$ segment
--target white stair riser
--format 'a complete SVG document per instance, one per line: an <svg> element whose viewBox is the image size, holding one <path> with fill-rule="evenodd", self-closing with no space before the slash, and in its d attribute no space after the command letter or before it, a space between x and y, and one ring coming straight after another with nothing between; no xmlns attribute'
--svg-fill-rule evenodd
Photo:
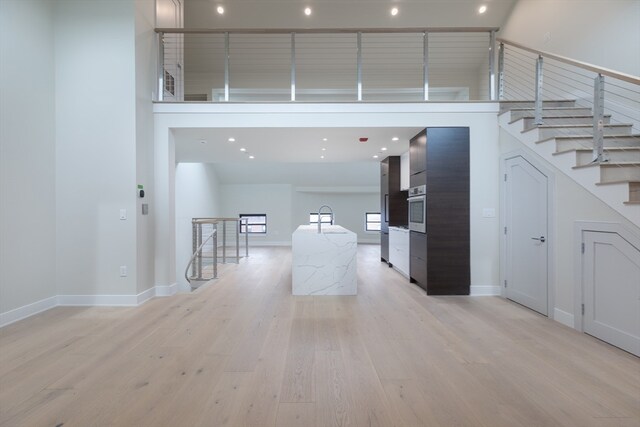
<svg viewBox="0 0 640 427"><path fill-rule="evenodd" d="M557 136L586 135L593 135L593 128L589 125L584 127L549 128L539 128L540 135L541 139L551 138ZM614 127L604 127L604 135L631 135L632 126L616 126Z"/></svg>
<svg viewBox="0 0 640 427"><path fill-rule="evenodd" d="M640 181L640 166L631 166L620 166L604 167L600 167L601 182L608 182L628 180L635 181Z"/></svg>
<svg viewBox="0 0 640 427"><path fill-rule="evenodd" d="M547 117L543 119L543 124L550 125L576 124L593 125L593 118L591 117L586 118L574 117ZM523 129L531 128L535 126L535 119L527 117L523 119ZM608 124L610 117L605 117L605 123Z"/></svg>
<svg viewBox="0 0 640 427"><path fill-rule="evenodd" d="M593 140L589 139L580 138L578 139L560 139L556 140L556 151L560 152L575 149L593 149ZM640 147L640 137L636 138L605 138L604 143L604 147Z"/></svg>
<svg viewBox="0 0 640 427"><path fill-rule="evenodd" d="M500 111L502 112L507 111L513 108L535 108L535 102L531 101L503 102L503 101L500 106ZM570 107L575 107L575 101L543 101L543 108Z"/></svg>
<svg viewBox="0 0 640 427"><path fill-rule="evenodd" d="M592 111L587 108L574 108L576 109L560 110L547 109L543 110L543 117L557 117L578 116L591 115ZM534 116L536 110L530 109L525 110L521 110L511 111L511 120L513 121L523 117L527 117Z"/></svg>
<svg viewBox="0 0 640 427"><path fill-rule="evenodd" d="M609 151L605 150L605 158L612 162L640 162L640 149L631 149L633 150L623 151L617 150L613 151ZM576 166L585 165L591 163L593 159L593 155L591 151L587 152L581 151L576 151Z"/></svg>

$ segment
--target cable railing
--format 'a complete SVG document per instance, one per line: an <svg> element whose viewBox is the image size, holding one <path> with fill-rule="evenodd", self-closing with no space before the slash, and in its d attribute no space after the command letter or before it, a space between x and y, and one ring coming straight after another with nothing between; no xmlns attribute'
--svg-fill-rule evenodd
<svg viewBox="0 0 640 427"><path fill-rule="evenodd" d="M534 105L530 112L522 112L521 116L531 116L525 118L525 128L538 128L541 136L550 135L575 139L574 143L584 150L592 150L590 162L581 162L580 167L592 163L615 165L620 169L612 176L618 176L620 181L640 181L640 121L640 77L618 72L534 49L499 38L498 79L498 99L509 101L534 101ZM573 108L547 108L555 101L575 101Z"/></svg>
<svg viewBox="0 0 640 427"><path fill-rule="evenodd" d="M158 101L169 102L195 101L200 102L381 102L389 101L400 102L496 100L495 63L495 34L498 28L475 28L280 29L187 29L159 28Z"/></svg>
<svg viewBox="0 0 640 427"><path fill-rule="evenodd" d="M248 222L247 218L192 218L192 255L185 269L184 277L194 290L203 284L218 277L218 263L226 264L228 260L234 260L237 265L241 259L240 248L244 242L244 257L249 257L249 246L248 233L244 232L244 239L240 239L241 227L246 229ZM229 245L234 252L227 253Z"/></svg>

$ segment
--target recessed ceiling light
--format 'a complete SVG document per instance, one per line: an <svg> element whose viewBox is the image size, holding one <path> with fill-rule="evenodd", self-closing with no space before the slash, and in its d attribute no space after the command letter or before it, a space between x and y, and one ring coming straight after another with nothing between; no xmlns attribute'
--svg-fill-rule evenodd
<svg viewBox="0 0 640 427"><path fill-rule="evenodd" d="M396 16L398 13L398 8L395 7L391 9L391 14L392 16Z"/></svg>
<svg viewBox="0 0 640 427"><path fill-rule="evenodd" d="M323 159L326 157L323 155L319 157L322 159Z"/></svg>
<svg viewBox="0 0 640 427"><path fill-rule="evenodd" d="M479 8L478 13L482 14L486 12L487 8L487 6L483 5Z"/></svg>
<svg viewBox="0 0 640 427"><path fill-rule="evenodd" d="M229 139L228 137L228 142L234 142L236 141L235 138L231 137Z"/></svg>
<svg viewBox="0 0 640 427"><path fill-rule="evenodd" d="M222 6L218 6L217 9L217 13L221 15L224 14L224 8Z"/></svg>
<svg viewBox="0 0 640 427"><path fill-rule="evenodd" d="M246 148L240 148L241 153L242 152L245 152L246 150Z"/></svg>
<svg viewBox="0 0 640 427"><path fill-rule="evenodd" d="M323 148L320 150L325 151L326 151L326 148Z"/></svg>
<svg viewBox="0 0 640 427"><path fill-rule="evenodd" d="M325 141L329 140L326 138L321 139L324 141Z"/></svg>
<svg viewBox="0 0 640 427"><path fill-rule="evenodd" d="M377 158L380 156L377 155L373 155L373 158Z"/></svg>
<svg viewBox="0 0 640 427"><path fill-rule="evenodd" d="M381 150L382 151L387 151L387 148L386 147L382 147Z"/></svg>
<svg viewBox="0 0 640 427"><path fill-rule="evenodd" d="M310 14L311 16L312 11L310 7L306 7L304 10L305 15L309 16Z"/></svg>
<svg viewBox="0 0 640 427"><path fill-rule="evenodd" d="M252 154L251 156L250 154L249 159L254 159L255 158Z"/></svg>
<svg viewBox="0 0 640 427"><path fill-rule="evenodd" d="M394 137L393 136L392 141L399 141L399 138L398 137Z"/></svg>

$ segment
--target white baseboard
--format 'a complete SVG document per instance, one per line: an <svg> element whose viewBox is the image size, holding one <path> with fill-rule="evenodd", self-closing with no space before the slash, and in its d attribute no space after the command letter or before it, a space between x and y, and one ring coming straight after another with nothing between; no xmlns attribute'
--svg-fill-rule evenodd
<svg viewBox="0 0 640 427"><path fill-rule="evenodd" d="M0 314L0 327L3 327L15 322L37 314L50 309L58 305L58 299L57 295L41 300Z"/></svg>
<svg viewBox="0 0 640 427"><path fill-rule="evenodd" d="M252 241L250 239L249 246L249 255L251 255L251 247L270 246L291 246L291 241L260 241L256 240ZM244 250L242 247L240 250L241 255L242 255Z"/></svg>
<svg viewBox="0 0 640 427"><path fill-rule="evenodd" d="M501 290L500 286L494 285L470 285L470 296L501 296Z"/></svg>
<svg viewBox="0 0 640 427"><path fill-rule="evenodd" d="M138 306L138 295L58 295L58 305L61 306Z"/></svg>
<svg viewBox="0 0 640 427"><path fill-rule="evenodd" d="M175 295L178 291L178 287L179 287L178 283L173 283L173 284L166 286L160 286L156 285L154 289L155 289L155 296L162 297Z"/></svg>
<svg viewBox="0 0 640 427"><path fill-rule="evenodd" d="M167 286L158 286L152 287L136 295L56 295L0 314L0 328L58 306L138 306L155 297L160 297L171 296L177 293L179 284L175 283Z"/></svg>
<svg viewBox="0 0 640 427"><path fill-rule="evenodd" d="M562 324L571 328L574 328L574 315L564 311L557 308L554 308L553 319L558 322Z"/></svg>

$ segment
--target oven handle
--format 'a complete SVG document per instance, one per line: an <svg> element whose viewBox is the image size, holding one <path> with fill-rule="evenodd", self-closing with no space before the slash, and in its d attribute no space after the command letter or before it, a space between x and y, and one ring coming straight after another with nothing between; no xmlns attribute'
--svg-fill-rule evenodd
<svg viewBox="0 0 640 427"><path fill-rule="evenodd" d="M421 200L425 200L426 198L426 196L425 195L421 195L419 196L414 196L407 198L407 201Z"/></svg>

